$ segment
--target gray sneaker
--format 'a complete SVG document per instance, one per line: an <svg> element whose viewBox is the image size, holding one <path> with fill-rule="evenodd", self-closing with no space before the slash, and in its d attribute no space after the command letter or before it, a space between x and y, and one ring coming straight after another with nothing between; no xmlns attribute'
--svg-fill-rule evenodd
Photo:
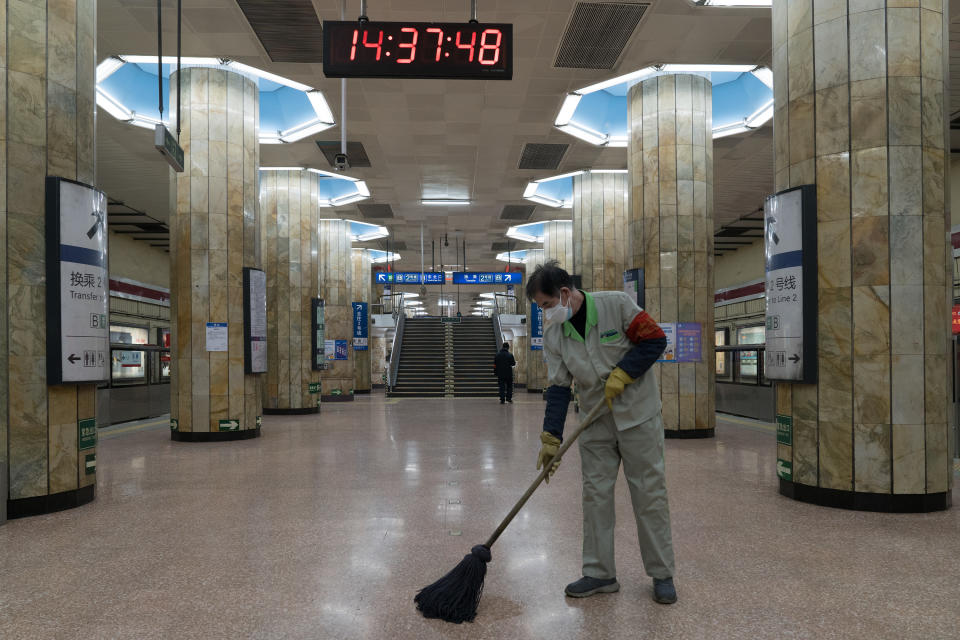
<svg viewBox="0 0 960 640"><path fill-rule="evenodd" d="M568 585L565 589L565 594L570 597L582 598L591 596L600 593L611 593L619 591L620 586L616 578L606 579L601 579L586 576Z"/></svg>
<svg viewBox="0 0 960 640"><path fill-rule="evenodd" d="M654 600L659 603L664 604L671 604L677 602L677 594L672 577L664 579L653 579Z"/></svg>

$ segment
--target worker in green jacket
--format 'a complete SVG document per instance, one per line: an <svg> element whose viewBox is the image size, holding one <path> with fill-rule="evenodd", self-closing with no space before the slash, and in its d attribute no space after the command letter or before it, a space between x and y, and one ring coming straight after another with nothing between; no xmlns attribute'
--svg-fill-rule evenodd
<svg viewBox="0 0 960 640"><path fill-rule="evenodd" d="M591 408L605 401L610 409L579 437L582 470L583 522L583 577L567 586L564 593L572 598L619 591L614 558L615 485L622 460L636 520L641 554L647 574L653 578L653 598L667 605L678 599L673 581L674 561L663 457L664 440L659 388L651 368L666 348L666 336L653 319L622 292L586 293L575 288L571 276L553 261L537 268L527 282L527 295L543 309L545 324L543 340L548 370L545 414L537 469L550 464L561 443L572 383L576 381L582 406Z"/></svg>

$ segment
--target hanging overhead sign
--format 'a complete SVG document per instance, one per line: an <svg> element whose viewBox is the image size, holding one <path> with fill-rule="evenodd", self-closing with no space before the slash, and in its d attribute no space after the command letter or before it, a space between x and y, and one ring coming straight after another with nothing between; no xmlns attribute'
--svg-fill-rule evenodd
<svg viewBox="0 0 960 640"><path fill-rule="evenodd" d="M453 272L453 284L522 284L522 272Z"/></svg>
<svg viewBox="0 0 960 640"><path fill-rule="evenodd" d="M813 185L804 185L767 197L764 208L766 275L766 325L765 376L771 380L813 384L817 379L816 345L817 315L817 268L816 191Z"/></svg>
<svg viewBox="0 0 960 640"><path fill-rule="evenodd" d="M267 312L266 275L263 270L244 267L243 272L244 296L244 337L245 359L245 373L250 374L265 373L268 367L267 356Z"/></svg>
<svg viewBox="0 0 960 640"><path fill-rule="evenodd" d="M107 215L105 194L88 185L57 177L47 177L46 182L46 280L47 332L47 384L108 382L110 373L108 313L109 309Z"/></svg>
<svg viewBox="0 0 960 640"><path fill-rule="evenodd" d="M325 77L334 78L364 77L383 78L438 78L492 80L511 80L513 70L512 24L401 22L323 21L323 69Z"/></svg>
<svg viewBox="0 0 960 640"><path fill-rule="evenodd" d="M416 285L425 284L442 284L444 281L444 273L440 272L376 272L374 275L374 283L386 285L393 284L412 284Z"/></svg>

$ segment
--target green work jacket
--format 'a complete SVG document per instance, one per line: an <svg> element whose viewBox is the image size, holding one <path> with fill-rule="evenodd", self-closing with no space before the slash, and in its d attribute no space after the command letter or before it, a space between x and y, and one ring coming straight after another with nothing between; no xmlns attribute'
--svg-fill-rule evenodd
<svg viewBox="0 0 960 640"><path fill-rule="evenodd" d="M612 291L585 293L586 316L585 335L581 336L569 321L545 327L543 339L550 385L569 387L576 380L581 406L588 411L605 400L604 390L606 379L627 352L635 346L625 335L631 323L642 310L625 293ZM660 394L655 374L651 369L644 373L632 384L628 385L621 396L614 401L612 414L618 430L622 431L660 416L661 408Z"/></svg>

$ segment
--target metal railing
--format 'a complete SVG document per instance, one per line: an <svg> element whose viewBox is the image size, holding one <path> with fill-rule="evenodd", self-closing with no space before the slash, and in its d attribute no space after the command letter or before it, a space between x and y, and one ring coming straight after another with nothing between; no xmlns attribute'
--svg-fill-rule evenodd
<svg viewBox="0 0 960 640"><path fill-rule="evenodd" d="M491 316L493 326L495 343L495 351L499 351L504 341L499 316L498 304L493 306Z"/></svg>
<svg viewBox="0 0 960 640"><path fill-rule="evenodd" d="M395 323L395 333L391 349L388 379L388 388L392 389L396 384L399 365L403 331L404 331L406 314L405 315L401 294L401 298L399 306L393 310L393 316Z"/></svg>

